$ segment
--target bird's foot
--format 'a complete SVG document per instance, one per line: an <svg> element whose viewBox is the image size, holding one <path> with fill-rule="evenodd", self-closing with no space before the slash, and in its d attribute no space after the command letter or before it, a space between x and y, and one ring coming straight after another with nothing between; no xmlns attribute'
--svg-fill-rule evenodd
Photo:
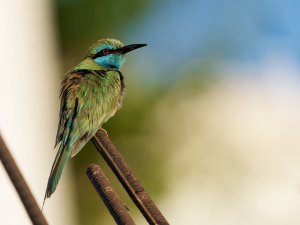
<svg viewBox="0 0 300 225"><path fill-rule="evenodd" d="M104 128L102 128L102 127L98 130L104 132L107 137L109 137L108 133L107 132Z"/></svg>

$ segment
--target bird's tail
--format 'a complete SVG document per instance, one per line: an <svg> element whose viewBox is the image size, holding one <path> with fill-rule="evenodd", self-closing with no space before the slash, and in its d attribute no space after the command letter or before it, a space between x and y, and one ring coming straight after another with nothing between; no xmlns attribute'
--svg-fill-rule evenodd
<svg viewBox="0 0 300 225"><path fill-rule="evenodd" d="M48 181L46 191L44 198L42 209L43 209L46 198L49 198L54 192L57 186L61 176L64 168L66 164L68 159L70 158L71 152L68 148L68 144L67 146L62 143L61 143L53 164L52 167Z"/></svg>

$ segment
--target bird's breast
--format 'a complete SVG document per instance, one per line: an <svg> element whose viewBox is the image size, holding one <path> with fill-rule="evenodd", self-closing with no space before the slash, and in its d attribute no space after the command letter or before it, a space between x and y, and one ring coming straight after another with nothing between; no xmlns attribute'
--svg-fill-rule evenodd
<svg viewBox="0 0 300 225"><path fill-rule="evenodd" d="M123 99L124 93L124 83L122 74L118 71L108 71L103 74L96 76L92 76L88 78L86 82L87 86L83 101L86 106L85 107L89 109L87 115L89 119L91 124L95 125L100 126L115 114L117 110L121 107Z"/></svg>

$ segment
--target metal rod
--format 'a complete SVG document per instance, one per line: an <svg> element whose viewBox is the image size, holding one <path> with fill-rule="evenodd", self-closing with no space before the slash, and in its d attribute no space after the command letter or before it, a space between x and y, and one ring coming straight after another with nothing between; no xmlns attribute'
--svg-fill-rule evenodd
<svg viewBox="0 0 300 225"><path fill-rule="evenodd" d="M132 219L129 214L127 209L124 204L114 190L111 185L104 173L99 166L95 164L91 164L88 168L86 172L87 175L100 196L111 214L118 225L135 225L134 221Z"/></svg>
<svg viewBox="0 0 300 225"><path fill-rule="evenodd" d="M27 213L31 220L33 225L46 225L48 224L38 205L27 184L16 164L11 154L0 134L0 158L5 169L17 192L25 208Z"/></svg>
<svg viewBox="0 0 300 225"><path fill-rule="evenodd" d="M110 140L105 130L104 129L100 129L91 140L97 149L97 150L102 156L113 171L133 201L139 209L150 225L167 225L169 224L165 218L154 203L148 194L141 185L137 179L127 165L124 159L112 142Z"/></svg>

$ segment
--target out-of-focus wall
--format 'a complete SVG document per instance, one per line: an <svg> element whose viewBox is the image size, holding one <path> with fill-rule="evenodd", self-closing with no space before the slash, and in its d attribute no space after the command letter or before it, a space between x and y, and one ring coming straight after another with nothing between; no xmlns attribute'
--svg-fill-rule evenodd
<svg viewBox="0 0 300 225"><path fill-rule="evenodd" d="M42 205L43 199L48 177L55 154L53 150L58 115L59 75L59 61L54 31L50 1L27 0L29 1L3 1L0 8L0 69L0 131L14 157L39 204ZM15 190L2 166L0 166L0 224L6 225L25 224L31 224ZM44 210L50 224L75 224L70 215L71 205L69 201L71 191L67 183L68 177L68 172L66 172L58 190L52 198L46 202Z"/></svg>

